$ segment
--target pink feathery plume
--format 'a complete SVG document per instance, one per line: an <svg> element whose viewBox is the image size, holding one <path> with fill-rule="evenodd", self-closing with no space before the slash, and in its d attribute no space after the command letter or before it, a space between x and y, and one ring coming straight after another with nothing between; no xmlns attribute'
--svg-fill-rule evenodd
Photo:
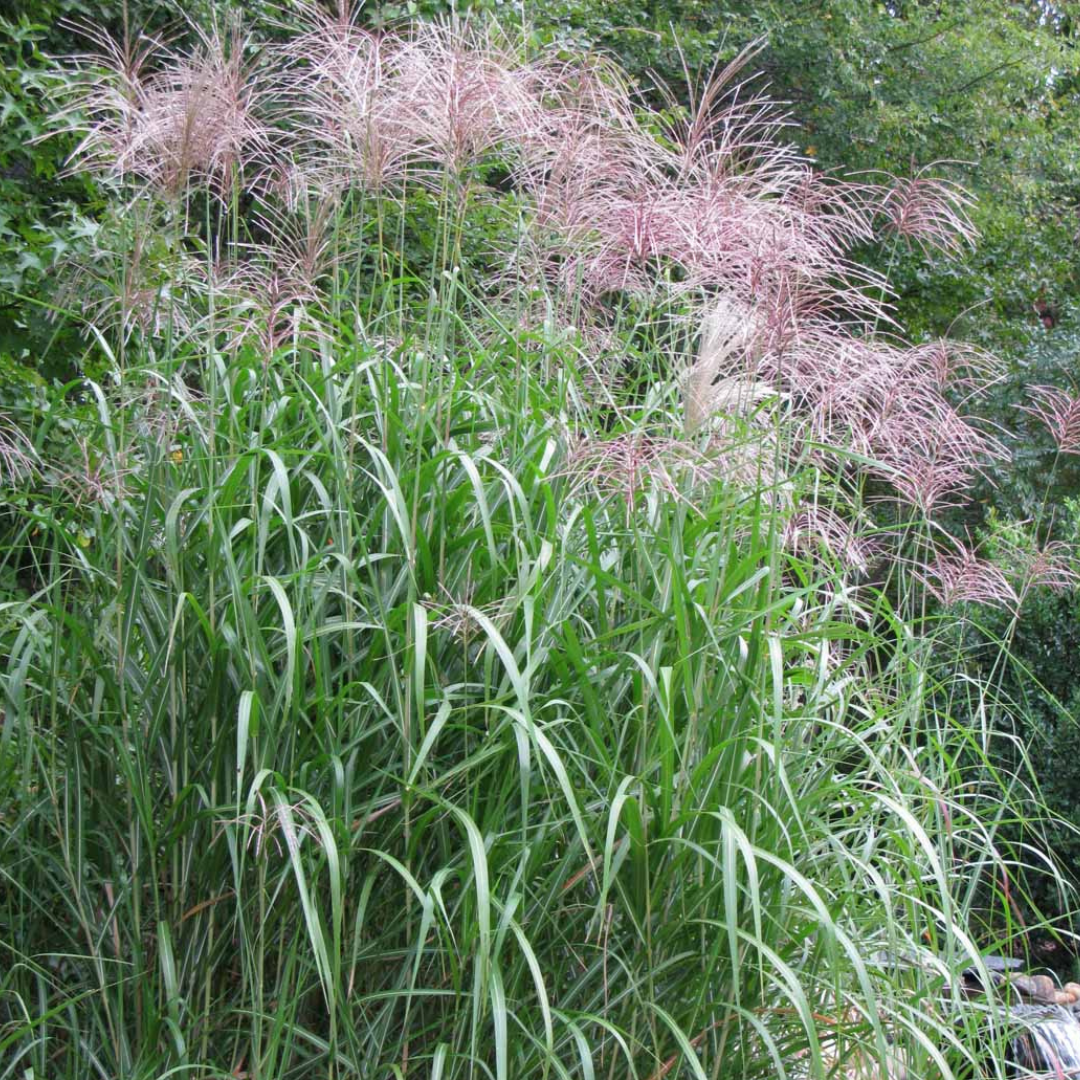
<svg viewBox="0 0 1080 1080"><path fill-rule="evenodd" d="M1051 434L1059 452L1065 454L1080 454L1080 398L1054 387L1036 385L1028 388L1028 395L1034 404L1020 407L1023 411L1035 417L1042 422Z"/></svg>
<svg viewBox="0 0 1080 1080"><path fill-rule="evenodd" d="M1075 551L1070 545L1060 541L1050 541L1040 546L1021 543L999 543L998 558L1017 582L1017 591L1021 599L1025 598L1032 589L1042 587L1058 593L1068 592L1076 588L1080 580L1076 567Z"/></svg>
<svg viewBox="0 0 1080 1080"><path fill-rule="evenodd" d="M4 418L0 418L0 488L11 488L37 475L39 467L39 458L33 445L23 432L13 423Z"/></svg>
<svg viewBox="0 0 1080 1080"><path fill-rule="evenodd" d="M459 179L472 167L502 146L513 146L525 133L540 125L540 103L534 91L535 75L493 26L454 21L416 23L395 49L392 60L392 93L386 94L384 106L388 119L413 142L413 154L421 161L433 163Z"/></svg>
<svg viewBox="0 0 1080 1080"><path fill-rule="evenodd" d="M381 192L403 180L415 150L415 137L401 126L391 106L393 57L400 44L395 38L363 29L347 18L327 16L316 7L309 12L315 25L281 50L286 63L276 72L279 99L296 132L304 172L329 192L355 185L371 192Z"/></svg>
<svg viewBox="0 0 1080 1080"><path fill-rule="evenodd" d="M222 191L247 164L260 159L269 146L269 131L257 115L258 91L252 67L243 59L249 41L235 28L226 35L199 31L199 41L190 52L172 52L159 43L144 39L119 45L96 31L93 37L100 51L77 59L78 73L69 86L61 116L84 135L72 158L72 167L110 174L120 179L136 176L170 197L179 196L193 183L205 182Z"/></svg>
<svg viewBox="0 0 1080 1080"><path fill-rule="evenodd" d="M868 539L860 534L854 524L827 507L813 505L793 514L786 523L783 534L783 545L796 556L823 552L830 557L861 573L866 573L873 550L873 546Z"/></svg>
<svg viewBox="0 0 1080 1080"><path fill-rule="evenodd" d="M946 607L966 603L978 603L1015 609L1019 602L1019 597L1003 572L995 565L982 558L959 541L953 541L954 550L938 553L919 575L930 592Z"/></svg>
<svg viewBox="0 0 1080 1080"><path fill-rule="evenodd" d="M909 242L913 242L927 252L938 251L955 255L975 242L977 232L969 213L975 202L974 197L961 185L949 179L927 175L931 171L947 162L934 162L917 171L911 178L893 178L884 191L880 205L880 213L884 216L887 230Z"/></svg>

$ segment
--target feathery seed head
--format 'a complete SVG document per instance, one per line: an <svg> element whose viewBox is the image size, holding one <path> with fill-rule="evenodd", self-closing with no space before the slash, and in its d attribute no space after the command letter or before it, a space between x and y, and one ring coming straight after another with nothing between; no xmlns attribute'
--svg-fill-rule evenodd
<svg viewBox="0 0 1080 1080"><path fill-rule="evenodd" d="M1080 397L1052 386L1036 385L1028 388L1028 395L1033 403L1020 409L1040 420L1051 434L1059 452L1065 454L1080 454Z"/></svg>
<svg viewBox="0 0 1080 1080"><path fill-rule="evenodd" d="M1015 609L1019 602L1019 597L1003 572L992 563L981 558L963 543L953 540L953 550L939 552L924 570L918 574L930 592L946 607L967 603L977 603Z"/></svg>
<svg viewBox="0 0 1080 1080"><path fill-rule="evenodd" d="M270 133L256 115L257 93L254 73L243 57L251 42L235 26L226 34L199 32L199 41L189 53L173 52L154 40L121 45L95 33L99 53L79 58L77 72L67 89L68 101L61 114L85 136L72 157L73 166L106 173L121 180L135 176L168 197L181 197L192 183L207 183L222 193L245 166L267 151Z"/></svg>
<svg viewBox="0 0 1080 1080"><path fill-rule="evenodd" d="M907 241L916 243L926 252L936 251L948 254L959 254L965 247L974 245L978 233L968 213L975 204L975 198L959 184L946 178L929 176L928 172L947 162L934 162L917 171L911 178L892 178L890 185L884 189L879 211L884 216L888 230Z"/></svg>

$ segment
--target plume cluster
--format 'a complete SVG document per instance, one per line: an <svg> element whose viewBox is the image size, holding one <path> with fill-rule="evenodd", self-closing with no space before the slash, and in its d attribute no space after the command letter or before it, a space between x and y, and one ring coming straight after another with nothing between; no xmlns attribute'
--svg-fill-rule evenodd
<svg viewBox="0 0 1080 1080"><path fill-rule="evenodd" d="M69 100L59 116L84 135L72 158L77 166L121 179L136 178L172 198L180 197L193 185L209 183L224 191L246 164L267 159L270 130L260 117L261 87L245 57L252 43L236 29L224 34L199 33L196 46L184 52L174 52L161 42L149 39L119 43L94 29L86 32L99 51L76 59L76 73L64 88Z"/></svg>
<svg viewBox="0 0 1080 1080"><path fill-rule="evenodd" d="M992 563L982 558L973 550L961 542L952 540L947 549L939 552L920 575L930 592L946 606L975 603L1014 608L1019 604L1019 596L1003 571Z"/></svg>
<svg viewBox="0 0 1080 1080"><path fill-rule="evenodd" d="M14 487L36 475L39 469L39 459L34 446L18 426L0 416L0 490Z"/></svg>
<svg viewBox="0 0 1080 1080"><path fill-rule="evenodd" d="M320 282L346 258L360 254L342 217L370 199L403 201L411 187L434 192L459 216L474 204L510 206L507 250L499 252L488 299L513 297L516 314L542 308L548 319L603 334L605 305L613 295L663 304L700 338L696 359L682 366L687 433L707 427L710 461L720 427L736 418L783 417L797 444L839 467L883 480L899 500L928 515L960 500L975 478L1005 448L965 411L997 371L993 359L948 340L910 347L879 328L892 326L886 281L852 261L849 252L882 229L907 243L950 254L973 240L970 196L953 181L924 169L907 178L839 180L822 176L780 137L785 118L742 79L756 55L749 49L691 93L690 105L652 111L637 101L618 69L601 58L527 54L491 25L455 20L414 24L396 33L377 33L311 5L307 30L285 45L258 51L238 29L202 37L186 52L147 39L119 44L97 37L97 53L78 59L63 117L84 135L72 164L108 173L135 193L175 201L197 187L225 200L243 188L254 202L257 241L218 245L200 275L221 297L214 325L236 343L252 339L270 356L321 299ZM640 473L667 475L645 436L575 455L585 473L610 480L613 461L633 492ZM1031 410L1047 421L1066 451L1076 442L1070 402L1041 390ZM153 284L126 277L123 309L173 310L175 296L146 297ZM171 328L194 325L195 317L169 314Z"/></svg>
<svg viewBox="0 0 1080 1080"><path fill-rule="evenodd" d="M927 252L938 251L950 254L959 253L964 246L973 244L977 234L969 214L975 200L962 186L946 178L929 175L932 165L917 170L911 178L891 178L879 207L888 231L910 243L915 243Z"/></svg>

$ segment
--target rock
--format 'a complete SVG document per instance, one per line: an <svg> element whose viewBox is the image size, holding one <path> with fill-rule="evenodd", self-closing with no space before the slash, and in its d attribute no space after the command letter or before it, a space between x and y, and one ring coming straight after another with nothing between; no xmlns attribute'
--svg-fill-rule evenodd
<svg viewBox="0 0 1080 1080"><path fill-rule="evenodd" d="M1064 985L1063 989L1067 992L1073 995L1076 1000L1080 1000L1080 983L1074 982L1069 982Z"/></svg>
<svg viewBox="0 0 1080 1080"><path fill-rule="evenodd" d="M982 993L984 989L979 973L974 968L968 968L962 974L961 989L968 996L976 996ZM990 985L996 988L1001 986L1008 981L1007 975L999 971L989 970Z"/></svg>
<svg viewBox="0 0 1080 1080"><path fill-rule="evenodd" d="M982 961L987 970L1001 972L1009 970L1017 970L1023 966L1023 962L1020 958L1004 957L999 955L987 954L982 955Z"/></svg>
<svg viewBox="0 0 1080 1080"><path fill-rule="evenodd" d="M1055 1001L1057 1005L1067 1006L1072 1004L1076 1001L1076 997L1072 994L1064 990L1057 990L1055 993Z"/></svg>
<svg viewBox="0 0 1080 1080"><path fill-rule="evenodd" d="M972 965L962 971L965 981L974 985L981 985L980 971L984 969L988 972L996 984L1006 977L1005 973L1020 968L1023 962L1018 959L987 954L982 956L982 965Z"/></svg>
<svg viewBox="0 0 1080 1080"><path fill-rule="evenodd" d="M1031 1002L1042 1004L1058 1004L1057 997L1057 990L1052 979L1047 976L1037 976L1015 975L1010 978L1010 983L1021 996Z"/></svg>

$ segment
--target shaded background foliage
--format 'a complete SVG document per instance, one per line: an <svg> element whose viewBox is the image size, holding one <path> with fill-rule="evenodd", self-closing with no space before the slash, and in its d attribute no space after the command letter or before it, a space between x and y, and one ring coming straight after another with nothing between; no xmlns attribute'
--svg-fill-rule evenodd
<svg viewBox="0 0 1080 1080"><path fill-rule="evenodd" d="M1080 22L1070 4L1031 0L957 0L953 3L853 0L538 0L522 6L485 1L470 5L564 50L599 49L614 53L650 100L662 101L657 84L679 87L692 75L729 60L753 40L764 44L755 64L773 95L789 104L792 140L825 170L906 175L932 161L979 196L973 216L982 236L976 248L955 259L889 244L862 251L864 260L889 274L897 293L897 316L916 338L954 334L993 350L1006 361L1008 373L992 397L994 422L1029 436L1022 451L994 473L975 508L956 527L987 535L1007 522L1031 519L1049 502L1043 525L1065 539L1077 530L1077 469L1057 467L1048 500L1043 493L1054 455L1043 433L1018 411L1027 385L1080 380L1080 287L1076 255L1080 218ZM45 139L50 58L84 47L68 20L86 18L117 34L123 30L125 10L120 0L91 5L78 0L18 0L5 6L0 38L0 408L47 410L50 396L88 364L85 344L72 324L49 316L60 265L91 245L104 202L89 179L64 175L64 162L73 145L63 138ZM1057 809L1080 824L1080 760L1076 722L1080 700L1075 684L1078 600L1075 595L1042 599L1030 606L1010 643L1018 664L1004 676L1005 688L1020 703L1041 763L1041 781ZM403 17L444 15L451 6L438 0L367 5L362 15L374 26L390 25ZM181 25L177 10L148 0L127 4L130 24L158 31ZM244 5L245 16L268 25L281 16L268 4ZM211 19L211 4L184 5L184 16L198 23ZM1054 840L1062 857L1080 855L1072 836L1063 830ZM987 616L986 634L1005 634L1007 627ZM996 505L996 518L978 508Z"/></svg>

